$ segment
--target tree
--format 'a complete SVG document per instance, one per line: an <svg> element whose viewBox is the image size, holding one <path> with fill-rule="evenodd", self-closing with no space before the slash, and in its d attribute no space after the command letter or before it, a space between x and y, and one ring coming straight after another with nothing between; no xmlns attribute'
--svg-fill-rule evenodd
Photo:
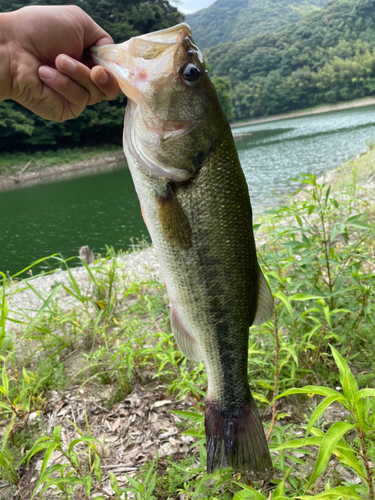
<svg viewBox="0 0 375 500"><path fill-rule="evenodd" d="M126 97L121 94L116 100L110 102L104 101L92 107L87 107L80 117L74 120L60 124L44 120L15 103L9 102L0 103L0 150L22 150L34 148L75 146L84 144L88 145L109 142L121 142ZM78 5L111 35L116 43L122 42L133 36L166 28L183 21L184 16L166 0L105 0L73 0L68 3ZM50 5L61 5L66 4L66 0L19 0L16 4L10 0L0 0L0 12L12 11L27 5L45 4Z"/></svg>
<svg viewBox="0 0 375 500"><path fill-rule="evenodd" d="M216 78L212 80L212 81L216 89L219 101L229 121L233 121L234 117L232 102L231 95L231 85L229 80L224 78Z"/></svg>

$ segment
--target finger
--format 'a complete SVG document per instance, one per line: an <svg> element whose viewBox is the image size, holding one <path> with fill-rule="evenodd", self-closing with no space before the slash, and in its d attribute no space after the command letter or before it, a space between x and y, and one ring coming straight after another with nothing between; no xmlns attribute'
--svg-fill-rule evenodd
<svg viewBox="0 0 375 500"><path fill-rule="evenodd" d="M83 64L65 55L59 55L56 59L55 63L58 70L59 70L64 74L86 90L89 94L86 104L91 105L102 101L105 97L105 93L93 83L90 77L90 69Z"/></svg>
<svg viewBox="0 0 375 500"><path fill-rule="evenodd" d="M111 100L115 99L119 92L119 85L114 75L109 71L105 69L101 66L96 66L90 70L90 77L95 86L99 88L104 95L104 100Z"/></svg>
<svg viewBox="0 0 375 500"><path fill-rule="evenodd" d="M39 77L43 83L58 94L59 94L60 98L54 105L61 105L61 97L65 98L66 104L72 112L71 118L78 116L84 109L90 97L88 91L67 76L55 69L45 66L41 66L38 71ZM69 118L64 116L59 121Z"/></svg>
<svg viewBox="0 0 375 500"><path fill-rule="evenodd" d="M95 44L95 46L101 46L111 44L113 44L113 39L108 35L109 36L105 36L97 41Z"/></svg>
<svg viewBox="0 0 375 500"><path fill-rule="evenodd" d="M112 44L113 41L109 34L104 30L89 16L85 12L79 8L80 12L79 13L83 30L83 37L84 49L93 45L97 45L102 39L103 41L100 45L108 44Z"/></svg>

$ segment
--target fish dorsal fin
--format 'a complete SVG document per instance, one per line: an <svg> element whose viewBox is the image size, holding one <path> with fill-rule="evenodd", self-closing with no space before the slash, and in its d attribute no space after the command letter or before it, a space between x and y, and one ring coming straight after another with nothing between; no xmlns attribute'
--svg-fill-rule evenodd
<svg viewBox="0 0 375 500"><path fill-rule="evenodd" d="M178 319L171 306L171 311L170 320L173 333L178 347L184 356L191 360L201 362L202 360L202 355L198 346L194 338L185 331Z"/></svg>
<svg viewBox="0 0 375 500"><path fill-rule="evenodd" d="M273 297L267 282L258 264L258 288L257 303L256 312L254 320L253 325L259 325L266 322L271 318L273 311Z"/></svg>

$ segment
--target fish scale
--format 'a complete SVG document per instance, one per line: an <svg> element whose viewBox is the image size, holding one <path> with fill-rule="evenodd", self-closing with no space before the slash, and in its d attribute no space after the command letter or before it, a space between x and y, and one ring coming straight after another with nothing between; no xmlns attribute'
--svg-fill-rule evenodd
<svg viewBox="0 0 375 500"><path fill-rule="evenodd" d="M252 474L254 478L269 477L272 464L260 418L250 391L247 372L249 326L268 320L272 312L273 298L258 265L252 226L252 213L247 183L241 168L230 127L222 110L198 49L192 44L188 25L179 25L174 28L132 39L120 45L117 63L132 68L132 81L121 81L126 71L118 73L119 83L130 98L126 112L124 132L124 149L145 220L157 254L171 305L171 326L179 349L190 359L203 362L207 372L208 388L205 403L205 425L207 445L207 468L209 472L221 467L231 466L236 471ZM133 51L139 60L143 51L154 56L149 72L146 60L137 65L132 58ZM106 65L105 47L95 48L98 63ZM110 46L112 64L116 46ZM157 43L169 40L173 42L161 44L159 49ZM137 71L142 71L142 78L137 78ZM147 43L152 44L152 50L147 50Z"/></svg>

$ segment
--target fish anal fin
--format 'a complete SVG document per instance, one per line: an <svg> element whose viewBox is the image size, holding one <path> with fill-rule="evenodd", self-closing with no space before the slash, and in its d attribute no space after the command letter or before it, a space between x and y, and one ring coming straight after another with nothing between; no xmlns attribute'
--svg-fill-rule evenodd
<svg viewBox="0 0 375 500"><path fill-rule="evenodd" d="M188 334L181 324L176 315L174 311L171 306L171 312L170 319L172 330L178 347L184 356L191 360L200 362L202 359L202 355L200 351L199 347L195 340L192 336Z"/></svg>
<svg viewBox="0 0 375 500"><path fill-rule="evenodd" d="M273 303L274 305L273 297L267 282L258 264L258 285L257 304L255 317L252 325L259 325L268 321L272 317L273 309Z"/></svg>
<svg viewBox="0 0 375 500"><path fill-rule="evenodd" d="M162 196L158 196L158 213L162 234L166 241L172 246L179 249L190 248L192 244L192 231L188 220L170 184L167 187L166 193Z"/></svg>

